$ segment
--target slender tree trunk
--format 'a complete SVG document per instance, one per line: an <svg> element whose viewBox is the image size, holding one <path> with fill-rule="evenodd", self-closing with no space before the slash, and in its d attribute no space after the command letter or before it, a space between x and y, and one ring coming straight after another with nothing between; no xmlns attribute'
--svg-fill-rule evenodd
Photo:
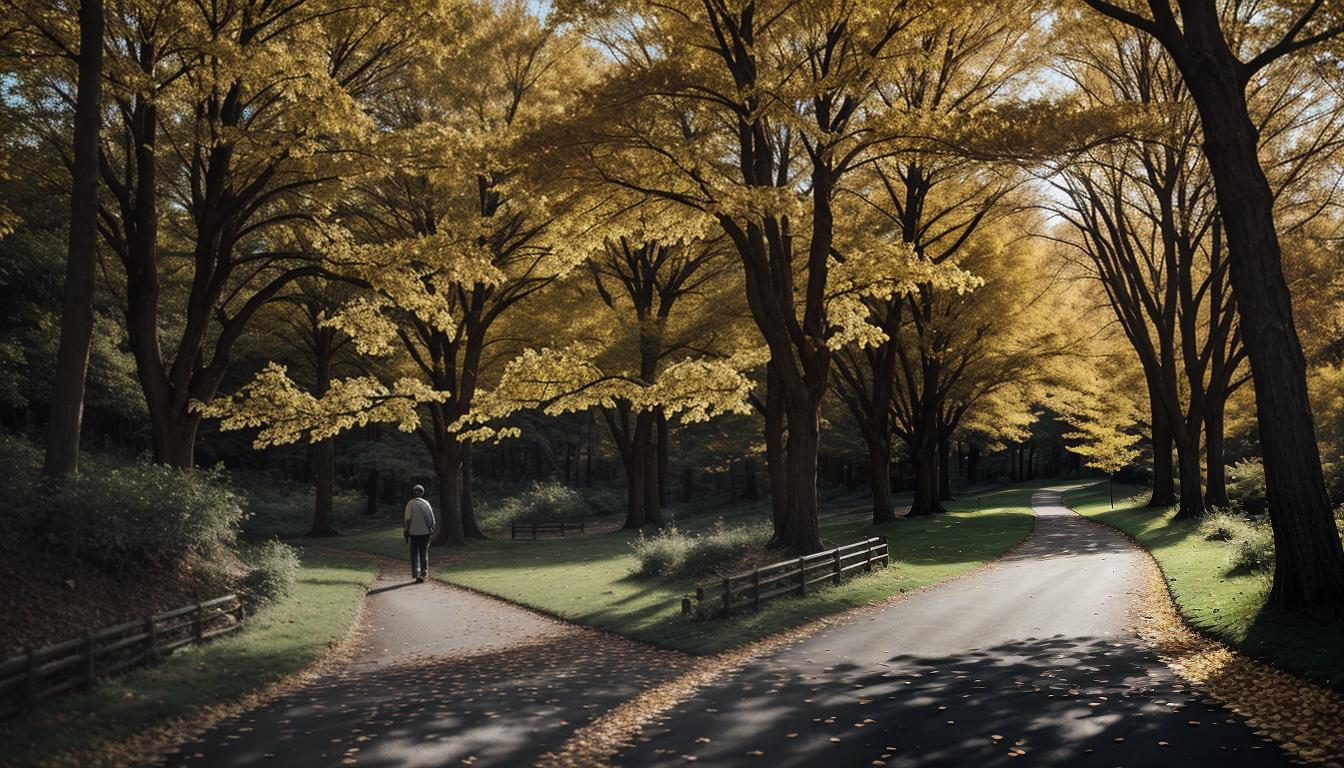
<svg viewBox="0 0 1344 768"><path fill-rule="evenodd" d="M886 440L868 438L866 441L868 450L870 482L873 501L873 523L877 524L894 521L896 517L892 502L892 494L890 478L890 470L892 447L889 436Z"/></svg>
<svg viewBox="0 0 1344 768"><path fill-rule="evenodd" d="M788 513L787 502L789 490L787 481L788 471L785 442L786 438L786 416L782 390L777 371L772 363L767 365L766 406L764 417L764 438L770 489L773 531L771 541L772 546L782 545L785 540L785 530Z"/></svg>
<svg viewBox="0 0 1344 768"><path fill-rule="evenodd" d="M316 480L315 504L313 521L309 537L327 537L339 535L334 520L334 499L335 465L334 438L329 438L315 444ZM314 313L313 318L312 336L316 373L314 392L320 399L330 388L332 357L336 331L331 328L322 328L317 325L318 318Z"/></svg>
<svg viewBox="0 0 1344 768"><path fill-rule="evenodd" d="M43 470L48 476L55 477L77 470L79 443L93 321L93 299L95 272L98 255L98 210L99 152L101 119L100 100L104 19L102 0L81 0L79 7L80 49L78 57L78 79L74 121L72 177L67 257L60 331Z"/></svg>
<svg viewBox="0 0 1344 768"><path fill-rule="evenodd" d="M653 411L639 413L639 418L647 422L647 426L644 430L646 437L640 453L644 463L643 481L645 522L661 528L664 524L660 500L659 460L656 435L657 419ZM637 427L636 434L641 432Z"/></svg>
<svg viewBox="0 0 1344 768"><path fill-rule="evenodd" d="M460 500L464 534L468 539L483 540L488 538L481 529L475 514L472 493L473 470L471 461L472 445L469 441L461 445L461 466L460 475L461 479Z"/></svg>
<svg viewBox="0 0 1344 768"><path fill-rule="evenodd" d="M951 486L951 441L945 438L938 441L938 501L953 501Z"/></svg>
<svg viewBox="0 0 1344 768"><path fill-rule="evenodd" d="M663 409L659 408L656 412L657 424L657 494L659 513L659 525L662 525L661 510L667 506L668 502L669 443L669 424Z"/></svg>
<svg viewBox="0 0 1344 768"><path fill-rule="evenodd" d="M972 441L969 445L967 459L967 482L973 484L977 482L979 477L979 472L980 452L977 444Z"/></svg>
<svg viewBox="0 0 1344 768"><path fill-rule="evenodd" d="M1165 508L1177 504L1173 475L1173 438L1168 421L1160 403L1151 397L1151 409L1153 465L1153 490L1147 505L1151 508Z"/></svg>
<svg viewBox="0 0 1344 768"><path fill-rule="evenodd" d="M1204 149L1214 181L1229 251L1230 275L1256 394L1256 407L1266 475L1269 512L1274 533L1276 564L1269 602L1280 608L1308 607L1338 609L1344 605L1344 554L1326 490L1306 386L1306 363L1294 323L1290 294L1281 268L1282 253L1274 222L1274 197L1258 159L1258 132L1250 115L1238 63L1226 46L1215 6L1208 1L1197 15L1186 21L1184 37L1207 49L1175 56L1200 113L1205 139Z"/></svg>
<svg viewBox="0 0 1344 768"><path fill-rule="evenodd" d="M1230 506L1226 488L1226 473L1224 453L1224 414L1225 404L1221 397L1211 398L1207 404L1205 419L1206 490L1205 501L1211 506L1222 508Z"/></svg>

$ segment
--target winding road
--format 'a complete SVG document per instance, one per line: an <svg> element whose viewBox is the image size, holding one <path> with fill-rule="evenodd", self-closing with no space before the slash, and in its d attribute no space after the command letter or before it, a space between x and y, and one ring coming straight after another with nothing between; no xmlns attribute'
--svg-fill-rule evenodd
<svg viewBox="0 0 1344 768"><path fill-rule="evenodd" d="M1033 534L1008 556L966 576L857 614L722 677L651 722L612 761L620 765L919 766L991 766L1021 763L1062 766L1273 766L1289 764L1288 756L1214 701L1202 700L1147 650L1130 630L1143 553L1118 534L1063 507L1058 491L1042 490L1032 498L1037 520ZM351 662L259 709L221 723L165 760L166 764L190 766L449 765L516 766L539 763L581 727L645 689L691 670L694 659L549 619L509 604L439 584L414 585L383 574L369 593L365 625Z"/></svg>
<svg viewBox="0 0 1344 768"><path fill-rule="evenodd" d="M747 764L755 758L771 766L988 766L1027 763L1062 766L1273 766L1290 764L1286 755L1217 703L1200 699L1143 646L1129 629L1142 552L1119 534L1064 507L1056 490L1035 493L1036 531L1011 554L988 567L821 632L722 679L645 728L635 747L618 756L620 766Z"/></svg>

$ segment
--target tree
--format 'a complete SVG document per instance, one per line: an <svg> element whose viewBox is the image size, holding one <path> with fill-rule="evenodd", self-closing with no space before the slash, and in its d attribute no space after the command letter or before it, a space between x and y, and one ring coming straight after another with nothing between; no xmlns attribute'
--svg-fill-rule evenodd
<svg viewBox="0 0 1344 768"><path fill-rule="evenodd" d="M1270 42L1256 50L1235 50L1217 0L1147 0L1145 12L1104 0L1082 0L1097 11L1155 37L1172 57L1199 111L1204 146L1228 240L1230 279L1242 321L1241 326L1256 392L1256 404L1277 560L1269 603L1282 607L1344 607L1344 556L1325 486L1306 387L1306 365L1293 317L1291 300L1282 270L1282 251L1274 219L1274 197L1258 155L1259 139L1245 93L1252 78L1277 60L1344 35L1344 10L1323 0L1289 0L1257 14L1248 22L1259 29L1250 39Z"/></svg>
<svg viewBox="0 0 1344 768"><path fill-rule="evenodd" d="M786 491L782 541L793 550L808 552L820 549L816 489L819 408L829 386L833 350L872 332L858 298L861 293L889 295L909 288L903 275L914 259L907 248L843 262L835 247L835 197L843 179L895 132L879 95L878 83L888 81L917 12L909 2L869 8L846 2L679 2L652 7L596 0L563 4L561 11L582 18L618 64L590 103L590 110L565 131L566 141L584 145L585 160L604 181L713 215L739 257L750 312L770 354L770 383L779 389L766 397L784 410L783 473L772 467L772 478L781 478Z"/></svg>

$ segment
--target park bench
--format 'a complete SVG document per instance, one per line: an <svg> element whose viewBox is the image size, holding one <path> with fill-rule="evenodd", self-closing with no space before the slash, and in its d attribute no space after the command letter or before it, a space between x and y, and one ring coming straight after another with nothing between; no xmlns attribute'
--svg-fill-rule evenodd
<svg viewBox="0 0 1344 768"><path fill-rule="evenodd" d="M886 536L876 536L853 543L725 576L719 582L696 589L695 596L682 599L682 613L702 619L729 616L735 611L748 607L758 611L764 602L787 595L804 595L827 583L838 584L845 578L860 572L870 572L874 566L885 567L890 561Z"/></svg>
<svg viewBox="0 0 1344 768"><path fill-rule="evenodd" d="M530 534L530 538L534 540L540 535L551 534L557 534L562 537L571 532L584 533L584 522L532 522L528 523L512 523L510 527L511 539L519 539L521 534Z"/></svg>
<svg viewBox="0 0 1344 768"><path fill-rule="evenodd" d="M185 645L204 642L235 631L242 627L243 607L237 595L229 595L153 615L145 619L128 622L86 633L80 637L0 660L0 718L7 718L37 705L39 701L64 692L92 685L97 679L150 663Z"/></svg>

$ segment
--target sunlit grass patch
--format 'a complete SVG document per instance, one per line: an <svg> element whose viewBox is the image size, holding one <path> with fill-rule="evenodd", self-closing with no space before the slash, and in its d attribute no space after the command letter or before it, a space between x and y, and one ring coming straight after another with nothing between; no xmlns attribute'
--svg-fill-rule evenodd
<svg viewBox="0 0 1344 768"><path fill-rule="evenodd" d="M1180 612L1191 625L1251 656L1344 690L1344 618L1264 610L1270 583L1270 572L1246 569L1240 538L1208 537L1211 528L1206 524L1202 534L1200 521L1173 521L1174 510L1149 509L1143 506L1146 496L1139 487L1116 486L1116 508L1110 508L1105 483L1067 494L1066 502L1080 513L1125 531L1147 548L1158 561Z"/></svg>

